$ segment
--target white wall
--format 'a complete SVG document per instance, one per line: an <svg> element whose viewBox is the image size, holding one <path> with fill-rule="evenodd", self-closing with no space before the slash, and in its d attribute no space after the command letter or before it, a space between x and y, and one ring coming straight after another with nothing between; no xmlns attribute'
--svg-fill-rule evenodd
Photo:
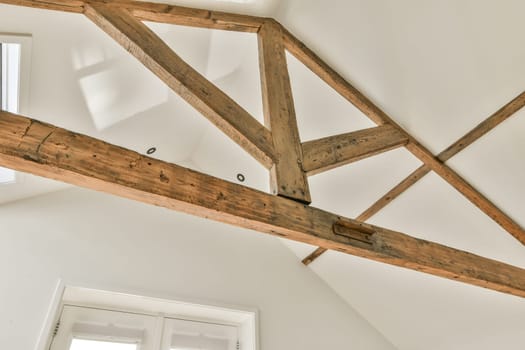
<svg viewBox="0 0 525 350"><path fill-rule="evenodd" d="M384 338L308 269L304 268L294 255L275 238L107 195L80 189L73 189L14 203L0 207L0 332L0 349L25 350L34 348L58 279L62 278L66 284L125 292L163 298L177 298L258 308L260 312L260 332L262 349L282 350L297 349L395 349Z"/></svg>

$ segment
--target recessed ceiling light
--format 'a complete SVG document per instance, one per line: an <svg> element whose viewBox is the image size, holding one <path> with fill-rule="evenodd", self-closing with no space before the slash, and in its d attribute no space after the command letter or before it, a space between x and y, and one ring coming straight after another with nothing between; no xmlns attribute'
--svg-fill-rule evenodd
<svg viewBox="0 0 525 350"><path fill-rule="evenodd" d="M245 176L243 174L239 173L238 172L237 176L236 176L238 181L240 182L244 182L245 180Z"/></svg>
<svg viewBox="0 0 525 350"><path fill-rule="evenodd" d="M156 152L156 148L154 147L152 147L147 150L147 154L150 155Z"/></svg>

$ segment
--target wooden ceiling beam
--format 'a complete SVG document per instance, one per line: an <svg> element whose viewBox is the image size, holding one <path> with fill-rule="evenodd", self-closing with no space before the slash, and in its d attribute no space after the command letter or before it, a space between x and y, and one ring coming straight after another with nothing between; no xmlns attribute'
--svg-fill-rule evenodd
<svg viewBox="0 0 525 350"><path fill-rule="evenodd" d="M306 203L311 203L310 193L306 174L302 167L303 161L302 150L296 118L295 110L282 35L281 28L275 21L269 20L261 28L258 35L259 55L264 117L266 126L270 129L277 158L270 171L272 193Z"/></svg>
<svg viewBox="0 0 525 350"><path fill-rule="evenodd" d="M523 92L516 97L459 139L438 155L438 159L443 162L448 160L486 134L525 106L525 92ZM366 221L385 207L431 171L427 165L423 164L383 196L355 219L361 221ZM307 266L324 253L327 250L319 247L301 261Z"/></svg>
<svg viewBox="0 0 525 350"><path fill-rule="evenodd" d="M0 0L0 3L51 10L76 13L83 13L87 3L101 4L124 9L128 9L133 15L142 20L188 26L216 29L257 33L259 29L266 19L262 17L253 16L185 7L144 1L118 0L91 0L87 1L77 0Z"/></svg>
<svg viewBox="0 0 525 350"><path fill-rule="evenodd" d="M406 135L390 125L384 125L376 127L323 138L302 143L303 153L303 168L310 176L369 157L397 148L404 145L409 141Z"/></svg>
<svg viewBox="0 0 525 350"><path fill-rule="evenodd" d="M77 0L0 0L0 3L4 4L20 6L35 8L39 9L52 10L66 12L79 13L83 13L85 1Z"/></svg>
<svg viewBox="0 0 525 350"><path fill-rule="evenodd" d="M157 35L125 9L107 6L103 4L86 4L85 15L134 56L184 99L268 169L272 166L276 158L271 133L238 104L179 57Z"/></svg>
<svg viewBox="0 0 525 350"><path fill-rule="evenodd" d="M0 111L0 166L6 167L143 202L242 227L350 254L385 263L428 273L438 276L518 296L525 297L525 273L524 269L400 233L339 216L286 198L265 193L159 160L86 136L24 117Z"/></svg>
<svg viewBox="0 0 525 350"><path fill-rule="evenodd" d="M196 27L214 29L245 32L257 33L267 18L237 14L178 6L162 4L133 2L132 7L124 2L123 6L129 7L133 15L142 20L154 22L173 24Z"/></svg>
<svg viewBox="0 0 525 350"><path fill-rule="evenodd" d="M338 73L328 65L317 55L288 31L283 28L286 49L329 85L378 125L388 124L397 128L409 138L406 148L432 170L440 176L477 207L523 244L525 244L525 231L522 227L464 179L404 130L370 100L349 83Z"/></svg>

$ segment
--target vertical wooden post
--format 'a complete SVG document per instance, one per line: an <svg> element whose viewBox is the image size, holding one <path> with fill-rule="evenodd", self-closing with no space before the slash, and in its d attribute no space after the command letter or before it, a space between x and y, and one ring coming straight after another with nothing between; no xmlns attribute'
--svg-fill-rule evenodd
<svg viewBox="0 0 525 350"><path fill-rule="evenodd" d="M309 204L311 201L306 174L302 166L302 149L300 141L286 60L283 34L280 26L274 20L268 20L263 25L258 33L259 51L259 59L261 78L265 124L271 130L274 147L277 155L275 163L271 169L271 190L275 194Z"/></svg>

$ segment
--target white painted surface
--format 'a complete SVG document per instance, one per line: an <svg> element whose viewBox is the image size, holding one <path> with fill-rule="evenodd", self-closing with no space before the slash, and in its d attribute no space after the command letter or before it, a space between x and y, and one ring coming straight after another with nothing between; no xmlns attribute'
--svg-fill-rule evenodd
<svg viewBox="0 0 525 350"><path fill-rule="evenodd" d="M0 208L0 276L0 345L0 349L25 350L34 348L58 279L62 278L65 284L117 291L167 299L180 299L204 303L252 307L260 310L260 349L282 350L295 348L308 350L321 348L340 349L348 348L386 350L395 349L381 335L308 269L304 268L290 252L275 238L154 207L84 190L74 189L6 205Z"/></svg>
<svg viewBox="0 0 525 350"><path fill-rule="evenodd" d="M525 29L525 23L519 19L525 8L525 3L518 1L441 1L336 0L320 1L289 0L281 3L279 20L387 112L394 119L437 154L525 89L524 46L516 45ZM525 332L525 299L510 296L329 251L310 267L399 348L405 350L457 350L522 349ZM525 248L436 175L429 175L369 221L373 223L520 266L525 268ZM449 164L525 227L525 161L525 146L522 141L525 130L525 112L521 111L452 160ZM419 162L406 152L400 150L366 160L311 179L313 199L316 205L353 217L358 215L418 166ZM313 248L305 245L285 242L302 260ZM319 115L322 121L325 104L311 104L308 113ZM347 113L349 121L340 121L341 127L354 121L354 114ZM316 133L314 122L307 131ZM330 110L330 120L335 118Z"/></svg>
<svg viewBox="0 0 525 350"><path fill-rule="evenodd" d="M523 1L385 0L314 0L256 1L245 3L198 0L181 1L176 3L262 14L277 10L279 20L436 154L525 89L525 48L521 44L525 23L520 19L525 10ZM272 239L244 238L234 247L217 240L202 252L190 247L200 237L209 236L200 230L232 231L230 235L242 237L239 230L171 214L101 196L102 205L89 201L78 207L63 204L70 195L59 194L29 202L27 207L43 206L43 212L27 216L24 202L0 209L0 215L13 216L1 225L29 222L29 229L17 228L17 236L1 249L23 253L23 257L1 256L10 267L26 260L34 262L34 271L11 272L10 278L27 287L23 291L6 287L18 302L13 307L23 308L34 282L48 292L28 299L38 311L49 300L54 278L63 272L70 281L74 276L92 283L145 292L153 280L151 295L178 295L210 299L205 286L211 283L219 301L239 300L247 305L261 304L271 313L265 321L271 335L263 335L263 348L272 349L284 338L329 349L325 341L338 341L361 326L336 326L316 320L316 311L308 315L294 302L284 308L272 288L251 295L249 287L221 286L220 278L236 282L249 278L248 284L275 282L286 291L290 272L297 279L306 278L295 259L288 257ZM246 186L268 189L267 171L178 98L164 89L142 67L82 16L0 6L0 31L33 33L33 67L31 109L34 117L143 152L153 144L160 150L154 156L174 162L185 161L204 171L232 181L238 172L246 174ZM522 299L330 252L310 267L326 282L400 349L522 349L525 303ZM524 248L437 176L429 176L370 221L381 225L524 267ZM525 162L525 119L522 111L450 161L451 166L525 227ZM154 29L199 71L210 76L260 120L260 94L253 47L245 35L221 34L159 26ZM313 205L352 217L356 216L421 163L406 151L398 150L311 178ZM372 125L295 61L288 58L301 136L305 140ZM135 216L118 212L119 221L131 219L142 232L133 227L132 234L99 232L97 220L107 224L101 213L94 220L80 210L89 207L92 212L109 204L135 209ZM92 95L79 81L102 72L110 79L100 87L122 92L106 105L114 114L101 116L89 108ZM61 188L61 184L36 184L32 188L28 180L25 186L10 191L0 188L0 203ZM188 233L174 235L164 228L155 230L156 241L143 244L151 229L136 217L144 212L163 217L164 223ZM191 282L187 285L176 279L166 281L148 271L143 247L164 270ZM129 109L128 100L141 94L130 75L154 88ZM171 248L166 243L178 243L176 263L193 263L190 272L163 257ZM325 288L313 282L309 290L290 290L312 301L316 290ZM314 247L286 242L301 259ZM88 256L94 246L105 258L113 254L111 265ZM312 341L309 325L322 325L325 336ZM269 277L262 263L275 255L280 257L269 269L279 275ZM49 205L64 210L60 231L54 228L61 215L51 215ZM127 222L121 227L111 219L110 231L128 230ZM29 318L30 329L36 329L43 316ZM300 312L282 320L279 309ZM85 225L71 238L69 230L79 230L72 220ZM191 271L204 271L209 278L196 278ZM227 248L228 255L212 249L213 244ZM110 274L121 275L122 280L108 282ZM333 295L328 300L346 313ZM128 258L130 250L143 264ZM69 251L63 253L55 244L66 246ZM299 319L303 328L289 326ZM1 238L7 234L0 225Z"/></svg>

